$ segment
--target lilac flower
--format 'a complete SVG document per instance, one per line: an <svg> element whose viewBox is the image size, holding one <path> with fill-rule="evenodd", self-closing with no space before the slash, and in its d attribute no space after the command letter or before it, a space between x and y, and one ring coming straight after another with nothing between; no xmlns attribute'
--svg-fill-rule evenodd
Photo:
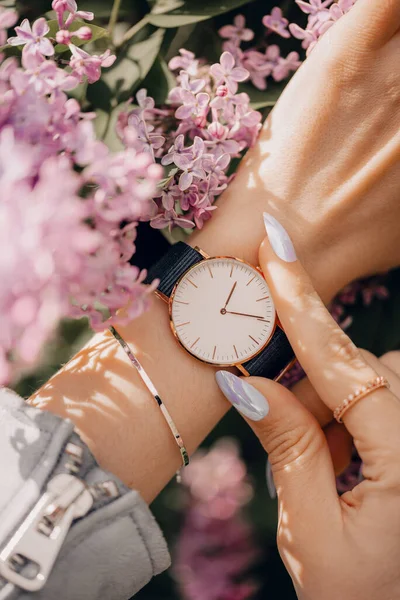
<svg viewBox="0 0 400 600"><path fill-rule="evenodd" d="M241 67L235 67L235 58L228 52L224 52L220 59L220 63L213 64L210 68L210 72L216 81L217 85L224 83L231 94L236 94L238 87L238 82L242 82L248 79L249 75L248 71Z"/></svg>
<svg viewBox="0 0 400 600"><path fill-rule="evenodd" d="M45 18L40 18L33 23L32 27L27 19L23 20L20 26L14 28L17 35L16 37L11 37L8 39L8 43L13 46L24 46L24 52L34 53L38 53L44 56L50 56L54 55L54 48L49 39L45 37L50 30Z"/></svg>
<svg viewBox="0 0 400 600"><path fill-rule="evenodd" d="M206 81L203 79L191 79L189 73L181 71L179 78L179 85L171 90L169 94L168 99L171 104L180 104L183 99L183 92L186 91L196 95L203 90L206 85Z"/></svg>
<svg viewBox="0 0 400 600"><path fill-rule="evenodd" d="M290 24L289 28L293 36L299 39L303 40L302 47L307 49L307 55L313 50L319 38L324 35L333 24L352 8L356 0L340 0L332 5L332 0L312 0L308 3L303 0L295 0L302 11L309 15L307 25L304 30L295 23Z"/></svg>
<svg viewBox="0 0 400 600"><path fill-rule="evenodd" d="M111 54L109 49L105 51L102 55L91 55L81 48L79 48L73 44L70 44L69 48L70 48L72 56L70 60L70 65L74 76L78 77L80 81L83 81L84 77L87 77L89 84L94 83L100 79L102 67L109 67L113 65L116 59L116 56Z"/></svg>
<svg viewBox="0 0 400 600"><path fill-rule="evenodd" d="M30 87L34 87L36 92L40 95L48 94L57 90L67 91L75 88L78 84L78 80L74 77L61 69L59 69L54 61L47 60L38 54L25 53L22 57L22 63L23 69L16 69L11 76L10 80L17 94L24 94Z"/></svg>
<svg viewBox="0 0 400 600"><path fill-rule="evenodd" d="M291 52L286 58L280 57L277 62L272 71L272 76L274 80L278 82L283 80L287 78L290 74L298 69L301 65L299 54L296 52Z"/></svg>
<svg viewBox="0 0 400 600"><path fill-rule="evenodd" d="M184 142L184 135L180 135L176 138L175 142L171 147L167 155L161 161L164 166L174 163L180 169L185 170L191 167L197 159L201 157L204 151L204 142L200 137L196 137L192 146L190 147L185 147Z"/></svg>
<svg viewBox="0 0 400 600"><path fill-rule="evenodd" d="M326 11L329 6L331 5L333 0L309 0L309 2L305 2L304 0L295 0L295 1L304 13L314 16L322 12Z"/></svg>
<svg viewBox="0 0 400 600"><path fill-rule="evenodd" d="M2 101L0 108L0 185L2 192L0 207L0 232L8 250L0 261L0 276L4 284L0 292L0 307L7 321L0 334L0 384L7 383L19 371L37 360L42 346L52 333L61 316L88 317L93 328L100 330L122 319L117 311L129 302L124 319L131 320L147 307L154 286L143 285L145 274L128 263L135 250L136 223L142 219L150 219L157 214L158 207L152 198L157 194L157 185L162 176L162 169L148 153L143 154L131 147L112 156L103 143L96 140L92 121L94 114L83 113L76 99L68 99L64 92L77 86L80 81L41 53L27 49L22 54L21 67L15 57L0 64L0 86ZM106 54L96 59L103 64L110 56ZM105 310L110 314L107 323Z"/></svg>
<svg viewBox="0 0 400 600"><path fill-rule="evenodd" d="M307 50L308 55L315 46L319 38L319 34L315 31L307 29L303 29L295 23L289 24L289 29L292 35L296 38L302 40L302 47Z"/></svg>
<svg viewBox="0 0 400 600"><path fill-rule="evenodd" d="M56 12L57 16L58 22L60 29L69 28L71 24L74 20L79 18L90 21L94 19L94 15L92 12L84 11L79 11L75 0L53 0L52 5L53 10ZM70 12L65 23L64 22L64 16L66 12Z"/></svg>
<svg viewBox="0 0 400 600"><path fill-rule="evenodd" d="M146 89L142 89L138 91L136 95L136 99L140 108L141 108L143 112L149 110L153 110L155 106L155 102L153 98L152 98L147 95L147 91Z"/></svg>
<svg viewBox="0 0 400 600"><path fill-rule="evenodd" d="M169 62L168 66L171 71L179 70L183 70L187 72L191 76L197 76L199 65L199 61L195 57L193 53L184 49L179 49L180 56L172 58Z"/></svg>
<svg viewBox="0 0 400 600"><path fill-rule="evenodd" d="M208 453L200 452L193 458L191 466L184 472L184 483L188 491L187 508L184 525L178 540L173 570L184 600L246 600L253 596L257 588L256 584L250 579L245 579L244 575L255 562L258 552L253 540L252 528L241 512L243 506L252 498L253 490L247 478L245 465L239 458L236 444L230 440L220 440Z"/></svg>
<svg viewBox="0 0 400 600"><path fill-rule="evenodd" d="M211 179L215 182L221 181L222 177L225 173L230 163L231 159L230 154L223 154L215 160L214 156L210 155L203 158L202 163L204 169Z"/></svg>
<svg viewBox="0 0 400 600"><path fill-rule="evenodd" d="M193 165L184 170L180 176L178 186L180 190L184 192L191 187L193 182L195 178L201 179L205 179L206 175L205 171L201 164L199 160L193 163Z"/></svg>
<svg viewBox="0 0 400 600"><path fill-rule="evenodd" d="M18 19L18 15L16 11L4 8L5 7L0 7L0 46L6 45L7 34L7 30L12 27L17 23ZM1 54L0 59L1 61Z"/></svg>
<svg viewBox="0 0 400 600"><path fill-rule="evenodd" d="M284 38L289 38L291 34L287 31L287 27L289 22L283 15L281 8L277 7L274 7L269 15L264 16L262 21L265 27L279 35Z"/></svg>
<svg viewBox="0 0 400 600"><path fill-rule="evenodd" d="M202 92L197 95L189 91L182 89L181 96L182 105L177 110L175 114L177 119L182 119L195 118L196 124L199 119L199 125L206 122L206 117L209 107L210 98L209 94Z"/></svg>
<svg viewBox="0 0 400 600"><path fill-rule="evenodd" d="M173 227L180 227L184 229L192 229L195 225L192 221L180 215L178 215L174 209L170 209L163 212L159 214L151 220L151 224L153 228L158 229L163 229L167 228L171 231Z"/></svg>
<svg viewBox="0 0 400 600"><path fill-rule="evenodd" d="M266 57L266 55L255 50L250 50L244 53L242 64L248 70L250 79L253 84L257 89L264 90L267 88L267 78L271 75L273 68L270 61Z"/></svg>
<svg viewBox="0 0 400 600"><path fill-rule="evenodd" d="M242 41L246 42L251 41L254 37L254 31L246 27L245 17L242 15L237 15L234 19L234 25L227 25L223 27L219 31L219 35L223 38L230 40L234 44L239 46Z"/></svg>
<svg viewBox="0 0 400 600"><path fill-rule="evenodd" d="M58 44L68 45L71 43L73 36L84 41L89 41L92 37L92 30L88 27L84 26L74 31L69 31L65 29L59 30L56 34L56 40Z"/></svg>

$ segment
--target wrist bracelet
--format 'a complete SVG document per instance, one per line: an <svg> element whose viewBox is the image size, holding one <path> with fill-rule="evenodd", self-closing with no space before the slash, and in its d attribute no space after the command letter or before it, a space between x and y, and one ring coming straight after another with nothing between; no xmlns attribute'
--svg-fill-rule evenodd
<svg viewBox="0 0 400 600"><path fill-rule="evenodd" d="M134 354L129 346L112 325L109 329L111 333L119 343L138 372L139 375L147 388L157 403L169 427L180 450L183 466L188 466L189 462L189 455L186 449L182 438L168 410L162 400L156 388L144 368ZM180 480L180 476L178 471L177 476L178 480Z"/></svg>

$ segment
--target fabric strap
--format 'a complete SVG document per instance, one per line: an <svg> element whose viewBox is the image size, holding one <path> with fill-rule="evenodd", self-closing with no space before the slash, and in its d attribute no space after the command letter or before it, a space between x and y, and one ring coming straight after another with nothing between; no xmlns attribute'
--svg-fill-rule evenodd
<svg viewBox="0 0 400 600"><path fill-rule="evenodd" d="M146 281L149 283L156 278L160 280L158 290L166 296L170 297L176 284L189 268L204 260L202 256L199 252L183 242L179 242L174 244L164 257L150 270ZM271 340L267 347L255 357L242 365L250 375L264 377L271 379L276 379L291 361L295 357L289 342L283 330L278 325Z"/></svg>

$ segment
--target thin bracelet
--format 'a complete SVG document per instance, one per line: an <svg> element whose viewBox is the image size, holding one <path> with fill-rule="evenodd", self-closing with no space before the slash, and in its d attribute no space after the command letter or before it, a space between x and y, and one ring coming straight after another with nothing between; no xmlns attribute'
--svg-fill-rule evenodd
<svg viewBox="0 0 400 600"><path fill-rule="evenodd" d="M157 403L169 427L180 450L182 461L184 467L188 466L189 462L189 455L186 449L182 438L170 414L153 383L145 370L134 354L129 346L112 325L109 329L112 334L119 343L127 355L133 365L137 370L142 380L147 388L150 392ZM178 480L180 480L180 476L178 471L177 476Z"/></svg>

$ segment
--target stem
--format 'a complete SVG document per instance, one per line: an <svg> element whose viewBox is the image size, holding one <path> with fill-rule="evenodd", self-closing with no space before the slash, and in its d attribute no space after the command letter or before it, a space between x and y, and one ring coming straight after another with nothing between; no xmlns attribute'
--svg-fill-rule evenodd
<svg viewBox="0 0 400 600"><path fill-rule="evenodd" d="M121 0L114 0L114 1L110 17L110 19L108 27L109 33L111 38L113 38L114 29L117 22L120 8L121 4Z"/></svg>
<svg viewBox="0 0 400 600"><path fill-rule="evenodd" d="M147 15L144 17L137 23L128 30L124 35L121 41L117 46L121 46L127 42L137 34L148 22L148 17Z"/></svg>

